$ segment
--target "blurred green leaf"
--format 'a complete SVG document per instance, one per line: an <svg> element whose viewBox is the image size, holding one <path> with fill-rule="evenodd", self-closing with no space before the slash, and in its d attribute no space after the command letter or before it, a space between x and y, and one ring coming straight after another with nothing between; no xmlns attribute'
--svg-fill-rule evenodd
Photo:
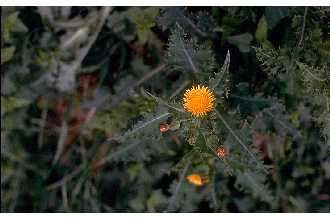
<svg viewBox="0 0 330 220"><path fill-rule="evenodd" d="M163 204L166 204L167 200L167 198L162 194L161 190L155 190L148 199L147 202L147 208L149 212L154 212L158 211L158 207Z"/></svg>
<svg viewBox="0 0 330 220"><path fill-rule="evenodd" d="M253 36L249 33L245 33L243 34L227 37L227 41L232 44L238 47L241 52L246 53L250 51L250 44L253 39Z"/></svg>
<svg viewBox="0 0 330 220"><path fill-rule="evenodd" d="M26 32L27 30L26 26L22 23L20 19L18 18L19 12L15 12L4 18L2 29L2 32L4 39L5 42L10 43L11 41L11 33L14 32Z"/></svg>
<svg viewBox="0 0 330 220"><path fill-rule="evenodd" d="M266 7L265 12L265 16L267 20L268 26L269 29L273 29L281 20L289 15L289 11L288 7Z"/></svg>
<svg viewBox="0 0 330 220"><path fill-rule="evenodd" d="M13 46L5 48L1 48L1 65L11 60L14 55L15 51L15 47Z"/></svg>
<svg viewBox="0 0 330 220"><path fill-rule="evenodd" d="M262 16L259 21L258 24L255 34L256 39L257 39L260 43L266 41L268 37L267 36L268 29L267 26L268 28L267 22L265 16Z"/></svg>
<svg viewBox="0 0 330 220"><path fill-rule="evenodd" d="M156 17L158 16L159 12L159 8L155 7L149 7L144 9L135 7L133 7L127 11L128 16L132 23L134 23L137 29L137 33L138 39L141 44L145 44L147 41L151 39L153 34L151 30L151 28L155 26L156 24Z"/></svg>
<svg viewBox="0 0 330 220"><path fill-rule="evenodd" d="M13 96L9 97L7 97L1 96L1 107L3 110L3 112L4 114L9 113L16 109L29 105L31 102L31 101L26 99L14 97Z"/></svg>

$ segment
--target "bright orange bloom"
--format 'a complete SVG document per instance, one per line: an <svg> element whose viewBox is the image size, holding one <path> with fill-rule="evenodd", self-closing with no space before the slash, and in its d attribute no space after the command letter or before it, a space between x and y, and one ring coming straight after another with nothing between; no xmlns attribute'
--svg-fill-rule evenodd
<svg viewBox="0 0 330 220"><path fill-rule="evenodd" d="M183 105L186 110L186 111L190 112L193 116L197 117L201 117L205 115L214 109L214 104L215 98L213 93L208 87L204 86L197 85L197 87L194 86L186 91L184 95L183 101Z"/></svg>

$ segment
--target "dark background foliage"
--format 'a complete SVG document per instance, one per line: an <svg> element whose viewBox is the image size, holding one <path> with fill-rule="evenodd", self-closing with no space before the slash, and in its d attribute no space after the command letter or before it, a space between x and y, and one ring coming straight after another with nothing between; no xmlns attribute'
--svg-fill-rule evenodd
<svg viewBox="0 0 330 220"><path fill-rule="evenodd" d="M325 7L85 7L1 7L1 212L243 212L328 212L330 208L330 177L329 146L330 134L329 99L330 9ZM209 152L191 153L194 146L207 146L211 139L201 138L203 131L189 137L193 124L181 125L176 114L165 108L167 102L179 107L185 90L193 84L207 82L222 66L229 53L228 74L215 91L222 98L217 107L229 125L222 128L221 120L210 117L220 142L229 150L228 159L220 160ZM266 169L266 173L259 172L252 159L239 148L232 133L228 133L228 126L244 142ZM186 175L200 172L210 180L202 186L196 186L187 181ZM171 124L171 130L161 133L158 126ZM228 174L227 169L233 169L235 174Z"/></svg>

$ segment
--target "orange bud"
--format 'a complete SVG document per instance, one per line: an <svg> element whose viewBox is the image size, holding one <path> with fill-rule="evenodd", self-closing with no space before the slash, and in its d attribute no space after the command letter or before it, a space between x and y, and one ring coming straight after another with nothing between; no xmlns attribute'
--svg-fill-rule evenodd
<svg viewBox="0 0 330 220"><path fill-rule="evenodd" d="M227 151L223 145L219 146L216 148L216 150L217 156L222 159L223 159L227 156L228 152Z"/></svg>
<svg viewBox="0 0 330 220"><path fill-rule="evenodd" d="M202 176L198 174L192 174L186 177L186 178L188 181L189 182L194 185L198 186L202 186L208 182L209 180L207 176Z"/></svg>
<svg viewBox="0 0 330 220"><path fill-rule="evenodd" d="M160 124L160 128L159 126L160 132L163 132L161 133L168 131L170 127L168 124L164 123Z"/></svg>

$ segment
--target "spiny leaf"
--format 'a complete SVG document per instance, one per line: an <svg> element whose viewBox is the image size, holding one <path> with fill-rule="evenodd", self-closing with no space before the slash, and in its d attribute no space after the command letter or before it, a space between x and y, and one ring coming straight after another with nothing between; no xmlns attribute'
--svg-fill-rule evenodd
<svg viewBox="0 0 330 220"><path fill-rule="evenodd" d="M289 58L278 51L272 48L270 48L265 45L261 46L263 47L258 47L254 48L256 52L256 56L261 65L262 69L266 73L271 77L277 77L282 78L284 74L285 76L286 70L286 68Z"/></svg>
<svg viewBox="0 0 330 220"><path fill-rule="evenodd" d="M158 18L158 22L162 27L163 29L170 28L178 24L186 30L197 35L202 37L206 37L207 35L214 27L213 20L212 22L211 18L207 12L199 12L196 14L189 14L186 10L181 7L168 7L164 9L162 9L162 15Z"/></svg>
<svg viewBox="0 0 330 220"><path fill-rule="evenodd" d="M97 129L105 132L110 135L119 132L123 129L127 128L128 121L133 118L137 117L143 113L151 112L155 106L155 102L149 99L147 99L141 96L137 96L121 103L110 111L99 111L96 115L88 125L89 128L93 129Z"/></svg>
<svg viewBox="0 0 330 220"><path fill-rule="evenodd" d="M173 193L169 201L167 209L167 212L169 212L173 211L174 205L175 207L176 198L184 181L186 174L190 166L191 162L189 159L182 171L180 175L180 179L178 181L175 185L175 188L172 188L172 193Z"/></svg>
<svg viewBox="0 0 330 220"><path fill-rule="evenodd" d="M229 50L228 50L224 63L219 73L218 71L215 76L211 78L210 78L209 82L209 86L213 89L214 89L219 85L220 81L223 88L224 87L223 85L227 83L223 81L227 80L226 79L226 77L229 73L230 59L230 54Z"/></svg>
<svg viewBox="0 0 330 220"><path fill-rule="evenodd" d="M130 138L134 138L132 139L146 137L150 138L154 138L158 139L160 135L159 128L159 123L164 121L168 118L170 114L167 110L168 109L161 106L157 106L156 111L155 113L150 113L146 115L143 119L137 123L129 130L122 135L111 138L111 140L123 141L127 141ZM154 132L157 131L156 133Z"/></svg>
<svg viewBox="0 0 330 220"><path fill-rule="evenodd" d="M266 180L265 176L259 173L252 172L248 171L244 172L239 172L237 175L236 181L235 185L237 186L241 185L242 186L246 189L250 189L255 196L265 201L270 202L274 199L270 191L264 184L265 180Z"/></svg>
<svg viewBox="0 0 330 220"><path fill-rule="evenodd" d="M310 94L319 95L326 92L327 85L329 84L330 80L330 72L325 68L320 68L310 67L307 65L301 62L296 61L296 63L301 71L302 80L307 92Z"/></svg>
<svg viewBox="0 0 330 220"><path fill-rule="evenodd" d="M167 59L168 64L181 70L188 72L199 73L203 67L207 66L213 56L212 51L204 45L197 45L196 39L189 38L181 26L178 23L175 28L170 37L168 50Z"/></svg>
<svg viewBox="0 0 330 220"><path fill-rule="evenodd" d="M252 152L241 139L233 130L222 116L216 109L216 113L218 117L222 122L228 130L242 147L252 158L259 166L260 164L258 163L260 163L256 156L252 153ZM267 169L266 171L263 167L263 171L266 173L267 173Z"/></svg>

